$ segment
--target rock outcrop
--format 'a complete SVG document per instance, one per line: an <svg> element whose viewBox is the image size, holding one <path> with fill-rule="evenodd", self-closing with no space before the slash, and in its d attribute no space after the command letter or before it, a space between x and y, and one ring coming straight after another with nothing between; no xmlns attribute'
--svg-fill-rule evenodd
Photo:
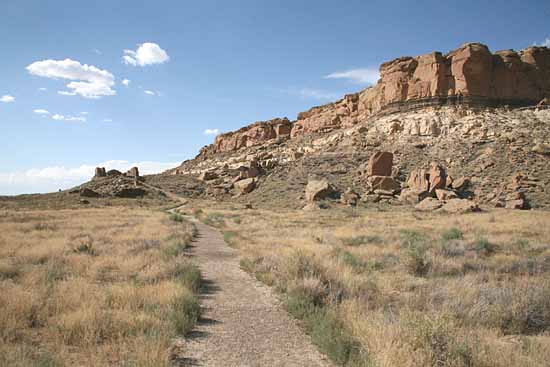
<svg viewBox="0 0 550 367"><path fill-rule="evenodd" d="M290 138L292 126L290 121L286 118L277 118L269 121L260 121L242 128L236 131L222 134L217 136L213 144L203 148L200 153L201 156L206 156L218 153L229 152L238 150L247 147L264 144L269 141L279 138L284 139Z"/></svg>

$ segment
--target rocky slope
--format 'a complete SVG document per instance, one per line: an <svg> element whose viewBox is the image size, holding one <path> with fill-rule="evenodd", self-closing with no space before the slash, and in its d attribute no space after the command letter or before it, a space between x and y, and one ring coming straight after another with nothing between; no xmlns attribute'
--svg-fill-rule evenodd
<svg viewBox="0 0 550 367"><path fill-rule="evenodd" d="M330 104L314 108L299 114L297 120L292 122L285 118L256 123L217 137L214 144L204 147L196 158L164 174L199 178L202 183L201 192L218 198L240 196L239 200L276 202L289 206L301 206L305 188L309 176L325 176L342 192L347 189L363 193L369 189L368 174L363 166L375 151L393 152L394 160L392 176L403 188L407 188L407 179L414 169L427 168L432 161L439 162L447 174L455 178L466 176L471 185L467 196L483 204L507 205L514 195L524 196L531 207L550 207L550 111L546 107L550 93L550 48L532 47L519 52L510 50L491 53L486 46L474 43L465 45L446 55L437 52L416 57L404 57L380 65L380 81L374 86Z"/></svg>

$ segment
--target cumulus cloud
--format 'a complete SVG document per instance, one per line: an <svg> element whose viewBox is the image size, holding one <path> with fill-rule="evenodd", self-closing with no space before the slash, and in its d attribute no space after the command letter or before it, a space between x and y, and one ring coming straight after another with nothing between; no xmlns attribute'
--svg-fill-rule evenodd
<svg viewBox="0 0 550 367"><path fill-rule="evenodd" d="M113 74L106 70L102 70L92 65L82 64L80 62L69 59L63 60L48 60L38 61L31 64L26 68L30 74L53 79L61 79L72 80L66 86L68 90L57 92L62 95L79 95L85 98L97 99L106 96L116 95L116 91L112 89L115 83Z"/></svg>
<svg viewBox="0 0 550 367"><path fill-rule="evenodd" d="M123 61L126 65L140 66L144 66L156 64L161 64L166 62L170 60L170 58L166 52L158 44L146 42L138 46L137 50L124 50Z"/></svg>
<svg viewBox="0 0 550 367"><path fill-rule="evenodd" d="M11 103L15 101L15 97L14 97L10 95L2 95L4 96L0 97L0 102L7 103Z"/></svg>
<svg viewBox="0 0 550 367"><path fill-rule="evenodd" d="M35 109L32 111L36 114L43 115L48 115L51 113L47 110L43 109Z"/></svg>
<svg viewBox="0 0 550 367"><path fill-rule="evenodd" d="M376 84L379 78L379 73L378 69L372 68L362 68L360 69L353 69L345 71L339 72L335 72L325 76L324 79L345 79L357 84Z"/></svg>
<svg viewBox="0 0 550 367"><path fill-rule="evenodd" d="M68 168L64 166L54 166L42 168L35 168L23 171L0 173L0 195L12 195L26 193L40 193L56 191L59 189L67 189L76 186L93 177L96 166L106 167L108 170L113 169L125 171L135 166L138 166L141 174L150 174L159 173L175 167L180 164L176 162L156 162L152 161L136 162L131 162L124 160L111 160L90 165L82 165L78 167Z"/></svg>
<svg viewBox="0 0 550 367"><path fill-rule="evenodd" d="M205 129L204 132L205 135L218 135L220 131L216 128L212 129L208 128L209 129Z"/></svg>
<svg viewBox="0 0 550 367"><path fill-rule="evenodd" d="M121 83L126 86L129 86L131 82L131 80L127 79L123 79Z"/></svg>

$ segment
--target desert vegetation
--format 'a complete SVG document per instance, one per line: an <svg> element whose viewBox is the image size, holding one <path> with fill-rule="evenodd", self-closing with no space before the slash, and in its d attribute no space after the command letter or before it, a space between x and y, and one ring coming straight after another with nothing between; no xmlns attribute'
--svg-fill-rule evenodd
<svg viewBox="0 0 550 367"><path fill-rule="evenodd" d="M46 211L0 211L0 346L0 365L17 367L32 366L159 366L170 365L170 350L173 341L187 333L199 318L200 310L197 294L201 285L200 272L184 252L194 235L194 226L177 215L170 216L158 210L114 207L110 208Z"/></svg>
<svg viewBox="0 0 550 367"><path fill-rule="evenodd" d="M244 210L233 205L205 208L195 211L204 221L224 231L226 241L242 253L241 267L280 292L289 312L299 320L316 345L338 364L346 366L546 366L550 357L550 218L546 212L515 212L500 210L451 216L433 213L419 214L410 210L388 211L383 209L335 208L313 212L282 210Z"/></svg>

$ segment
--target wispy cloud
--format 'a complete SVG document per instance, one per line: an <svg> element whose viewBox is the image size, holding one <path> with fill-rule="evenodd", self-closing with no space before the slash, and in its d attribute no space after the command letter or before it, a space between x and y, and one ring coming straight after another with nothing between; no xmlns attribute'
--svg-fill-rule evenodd
<svg viewBox="0 0 550 367"><path fill-rule="evenodd" d="M38 61L31 64L26 68L30 74L53 79L66 79L72 81L66 86L68 90L57 92L62 95L79 95L85 98L97 99L106 96L116 95L116 91L112 89L115 83L113 74L106 70L102 70L92 65L82 64L80 62L69 59L63 60L48 60Z"/></svg>
<svg viewBox="0 0 550 367"><path fill-rule="evenodd" d="M135 50L124 50L123 61L126 65L140 66L144 66L156 64L161 64L166 62L170 60L170 58L165 50L162 49L158 44L154 43L147 42L142 44Z"/></svg>
<svg viewBox="0 0 550 367"><path fill-rule="evenodd" d="M319 100L331 100L339 98L337 97L339 96L335 93L329 92L323 90L308 88L303 88L298 91L299 95L304 98L309 98Z"/></svg>
<svg viewBox="0 0 550 367"><path fill-rule="evenodd" d="M215 128L207 128L209 129L205 129L204 132L205 135L218 135L220 131L219 129Z"/></svg>
<svg viewBox="0 0 550 367"><path fill-rule="evenodd" d="M131 80L127 79L123 79L121 83L126 86L129 86L131 82Z"/></svg>
<svg viewBox="0 0 550 367"><path fill-rule="evenodd" d="M87 118L83 116L67 116L58 114L54 114L50 117L54 120L60 121L75 122L86 122L87 120Z"/></svg>
<svg viewBox="0 0 550 367"><path fill-rule="evenodd" d="M43 87L37 89L40 91L43 91L41 92L47 91L47 88Z"/></svg>
<svg viewBox="0 0 550 367"><path fill-rule="evenodd" d="M148 95L155 96L160 96L160 93L149 90L144 90L144 93Z"/></svg>
<svg viewBox="0 0 550 367"><path fill-rule="evenodd" d="M10 95L4 95L0 97L0 102L5 103L11 103L15 101L15 97L14 97Z"/></svg>
<svg viewBox="0 0 550 367"><path fill-rule="evenodd" d="M114 121L110 118L107 118L103 119L103 122L112 122Z"/></svg>
<svg viewBox="0 0 550 367"><path fill-rule="evenodd" d="M380 78L378 69L374 68L361 68L359 69L353 69L345 71L340 72L336 72L329 74L324 77L326 79L345 79L357 84L375 84L378 80Z"/></svg>
<svg viewBox="0 0 550 367"><path fill-rule="evenodd" d="M98 49L94 48L93 50L92 48L92 52L98 55L102 55L102 52Z"/></svg>
<svg viewBox="0 0 550 367"><path fill-rule="evenodd" d="M43 115L50 115L50 112L48 110L42 109L35 109L32 111L36 114Z"/></svg>
<svg viewBox="0 0 550 367"><path fill-rule="evenodd" d="M536 46L539 46L550 47L550 37L547 37L543 42L539 44L535 43Z"/></svg>
<svg viewBox="0 0 550 367"><path fill-rule="evenodd" d="M112 160L93 164L86 164L78 167L68 168L64 166L53 166L42 168L35 168L24 171L5 172L0 174L0 194L9 195L27 193L39 193L56 191L59 189L66 189L80 184L93 177L95 168L97 166L125 171L135 166L139 167L140 173L145 174L150 174L159 173L171 168L178 166L179 162L158 162L152 161L132 162L124 160Z"/></svg>

